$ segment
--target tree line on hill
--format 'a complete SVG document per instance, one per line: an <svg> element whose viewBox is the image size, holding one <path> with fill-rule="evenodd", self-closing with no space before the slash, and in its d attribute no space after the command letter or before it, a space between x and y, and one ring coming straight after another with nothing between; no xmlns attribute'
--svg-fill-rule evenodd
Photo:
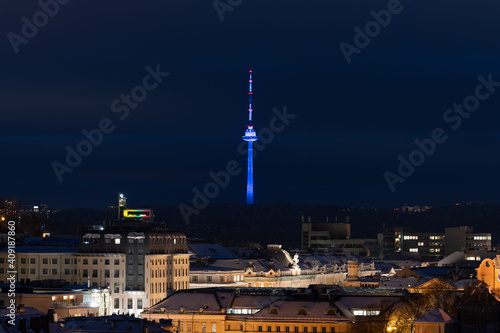
<svg viewBox="0 0 500 333"><path fill-rule="evenodd" d="M325 222L334 223L342 223L348 221L351 225L352 238L374 238L384 227L407 227L416 232L444 232L445 227L454 227L462 225L473 227L476 232L492 232L494 245L500 231L500 205L475 204L434 207L427 211L419 213L405 213L391 209L359 208L303 205L284 203L247 205L231 203L225 204L212 204L208 206L197 215L192 215L189 224L183 219L177 204L172 204L153 207L156 222L170 229L184 232L188 237L220 242L228 245L252 242L263 244L281 244L287 249L300 248L302 216L306 222ZM53 212L46 223L46 229L61 233L81 232L86 225L101 224L106 220L114 219L115 215L106 210L84 209L80 208Z"/></svg>

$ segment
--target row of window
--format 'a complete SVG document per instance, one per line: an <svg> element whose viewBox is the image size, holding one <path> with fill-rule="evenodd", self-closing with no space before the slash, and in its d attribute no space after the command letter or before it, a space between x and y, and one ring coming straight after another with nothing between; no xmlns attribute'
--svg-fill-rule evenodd
<svg viewBox="0 0 500 333"><path fill-rule="evenodd" d="M150 244L187 244L187 241L185 237L181 237L177 238L177 237L172 238L168 237L159 237L161 236L156 237L152 236L154 237L150 237ZM173 242L170 241L173 239Z"/></svg>
<svg viewBox="0 0 500 333"><path fill-rule="evenodd" d="M42 274L45 275L51 274L53 275L57 275L58 273L58 269L56 268L51 269L47 268L43 268L42 270ZM25 268L21 268L20 273L24 275L27 274L28 270ZM29 269L29 273L29 274L34 275L36 274L36 269L32 268ZM70 275L72 270L70 269L65 269L64 272L65 275ZM5 272L5 268L0 268L0 274L4 274ZM73 274L77 273L77 269L73 269Z"/></svg>
<svg viewBox="0 0 500 333"><path fill-rule="evenodd" d="M188 287L188 282L186 281L175 281L174 283L170 282L164 283L166 282L158 283L151 283L150 286L150 292L151 294L156 293L165 293L168 291L166 290L171 290L173 285L173 289L177 290L180 289L187 289Z"/></svg>
<svg viewBox="0 0 500 333"><path fill-rule="evenodd" d="M92 259L92 264L94 265L98 265L98 259ZM119 265L120 263L120 259L114 259L114 265ZM87 259L83 259L83 265L87 265L89 264L89 260ZM109 259L105 259L104 263L106 264L104 265L110 265L110 261ZM81 259L78 259L79 263ZM102 263L102 258L101 261Z"/></svg>
<svg viewBox="0 0 500 333"><path fill-rule="evenodd" d="M324 326L320 327L321 331L317 329L319 329L319 327L313 325L311 333L319 333L319 332L323 333L327 333L327 327ZM306 333L310 331L308 326L303 326L301 331L299 330L299 326L294 326L294 332L302 332ZM272 326L267 326L267 332L277 332L281 332L281 326L276 326L274 331L273 331ZM290 332L290 326L284 326L284 332ZM335 333L335 327L331 326L329 331L331 332L329 333ZM263 332L263 326L258 326L258 332ZM228 325L228 330L230 330L230 325Z"/></svg>
<svg viewBox="0 0 500 333"><path fill-rule="evenodd" d="M136 303L137 309L143 309L143 302L142 298L138 298ZM120 298L115 298L114 301L114 306L115 310L120 309ZM133 309L133 300L132 298L128 298L127 301L127 309ZM125 300L124 298L123 303Z"/></svg>
<svg viewBox="0 0 500 333"><path fill-rule="evenodd" d="M51 263L52 264L58 264L58 258L42 258L42 264L47 265ZM27 264L27 258L21 258L20 261L21 264ZM28 258L30 259L29 262L31 264L36 264L36 258ZM68 265L71 264L71 259L67 258L65 260L64 258L64 263ZM5 263L5 259L6 258L2 257L0 259L0 264L1 264ZM76 264L76 259L73 259L73 264Z"/></svg>
<svg viewBox="0 0 500 333"><path fill-rule="evenodd" d="M491 240L491 236L474 236L474 240Z"/></svg>
<svg viewBox="0 0 500 333"><path fill-rule="evenodd" d="M97 244L99 243L99 239L98 238L94 238L88 239L90 238L84 238L83 240L83 244L88 245L93 244ZM105 244L109 244L113 243L116 245L122 244L120 238L115 238L112 243L111 238L105 238Z"/></svg>
<svg viewBox="0 0 500 333"><path fill-rule="evenodd" d="M150 263L152 264L150 265L164 265L168 264L168 260L166 259L151 259ZM189 263L187 258L180 258L178 259L174 259L173 262L175 264L187 264ZM172 264L172 259L170 259L170 264Z"/></svg>
<svg viewBox="0 0 500 333"><path fill-rule="evenodd" d="M354 315L357 316L376 316L380 314L380 311L378 310L368 310L354 309L353 312ZM400 286L402 286L401 283Z"/></svg>
<svg viewBox="0 0 500 333"><path fill-rule="evenodd" d="M87 269L83 269L82 272L82 277L86 278L89 277L89 270ZM98 276L98 271L99 270L96 269L92 270L92 276L93 278L97 278ZM119 278L120 276L120 270L114 270L114 278ZM110 276L110 270L105 270L104 272L104 276L105 278L109 278Z"/></svg>
<svg viewBox="0 0 500 333"><path fill-rule="evenodd" d="M192 325L190 324L186 324L187 328L188 329L184 330L184 325L182 324L180 324L178 330L179 333L184 332L192 332ZM211 332L213 333L217 332L217 329L216 324L211 324ZM207 332L207 326L206 324L202 324L201 327L201 332L203 332L203 333Z"/></svg>
<svg viewBox="0 0 500 333"><path fill-rule="evenodd" d="M228 279L224 276L220 276L218 281L223 283L227 281L231 281L231 277L229 275ZM243 276L238 275L234 275L233 278L234 282L238 282L243 281ZM200 277L196 275L191 275L191 282L198 282L200 281ZM212 276L206 276L207 283L208 282L213 282L214 280Z"/></svg>

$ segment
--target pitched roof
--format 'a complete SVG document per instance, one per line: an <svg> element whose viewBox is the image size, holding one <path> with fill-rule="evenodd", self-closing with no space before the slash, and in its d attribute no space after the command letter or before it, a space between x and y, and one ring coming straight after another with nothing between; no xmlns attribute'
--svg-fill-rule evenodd
<svg viewBox="0 0 500 333"><path fill-rule="evenodd" d="M322 301L298 300L292 300L280 299L264 308L252 317L257 318L261 317L268 318L292 318L297 320L298 316L298 310L301 308L305 309L307 314L303 315L301 318L307 319L318 318L325 320L337 321L341 319L346 319L339 310L336 315L328 315L328 310L332 308L336 310L336 306L331 305L328 300ZM278 313L274 314L269 311L275 307Z"/></svg>
<svg viewBox="0 0 500 333"><path fill-rule="evenodd" d="M415 321L415 322L426 323L456 323L459 321L458 320L443 310L439 308L435 308L435 309L421 317L416 320Z"/></svg>
<svg viewBox="0 0 500 333"><path fill-rule="evenodd" d="M149 311L158 311L164 308L168 311L172 311L174 312L178 311L182 308L184 308L186 312L198 312L202 308L207 312L221 313L223 306L220 301L219 297L231 297L232 293L227 295L225 294L218 294L217 291L210 289L205 290L195 289L181 290L174 293L162 301L151 307ZM227 307L227 303L223 305Z"/></svg>
<svg viewBox="0 0 500 333"><path fill-rule="evenodd" d="M218 244L208 243L189 243L189 249L199 257L209 257L215 259L236 259L238 256L226 248Z"/></svg>

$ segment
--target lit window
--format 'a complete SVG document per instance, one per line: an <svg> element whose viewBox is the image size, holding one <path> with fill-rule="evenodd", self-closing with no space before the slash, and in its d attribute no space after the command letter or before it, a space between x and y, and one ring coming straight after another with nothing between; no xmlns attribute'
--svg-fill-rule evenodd
<svg viewBox="0 0 500 333"><path fill-rule="evenodd" d="M115 239L115 244L120 244L120 239L118 238Z"/></svg>
<svg viewBox="0 0 500 333"><path fill-rule="evenodd" d="M418 248L411 248L410 247L409 252L418 252Z"/></svg>
<svg viewBox="0 0 500 333"><path fill-rule="evenodd" d="M424 242L418 242L418 246L424 246Z"/></svg>

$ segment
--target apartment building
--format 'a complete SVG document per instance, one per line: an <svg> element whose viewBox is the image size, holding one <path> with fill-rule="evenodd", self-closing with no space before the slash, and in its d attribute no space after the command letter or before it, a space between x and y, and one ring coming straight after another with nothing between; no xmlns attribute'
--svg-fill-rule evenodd
<svg viewBox="0 0 500 333"><path fill-rule="evenodd" d="M91 285L105 285L110 287L111 293L111 313L132 314L139 316L143 309L151 306L166 297L168 292L185 288L189 288L189 258L187 240L184 234L175 232L157 231L152 231L146 223L139 224L135 221L135 231L113 230L93 231L83 235L79 246L78 263L78 278L83 284L86 278ZM122 227L124 221L118 221Z"/></svg>
<svg viewBox="0 0 500 333"><path fill-rule="evenodd" d="M445 254L449 255L457 251L463 251L467 253L468 260L479 260L484 256L487 251L491 250L491 233L474 233L473 228L466 226L459 226L461 227L447 228L445 229L446 243Z"/></svg>
<svg viewBox="0 0 500 333"><path fill-rule="evenodd" d="M27 285L30 281L39 280L58 279L65 280L70 283L77 283L77 264L75 254L78 250L78 246L56 246L52 244L44 244L31 245L20 245L16 246L16 253L9 256L6 248L0 251L0 281L6 283L11 274L10 271L16 271L17 282ZM10 268L11 263L14 269Z"/></svg>

